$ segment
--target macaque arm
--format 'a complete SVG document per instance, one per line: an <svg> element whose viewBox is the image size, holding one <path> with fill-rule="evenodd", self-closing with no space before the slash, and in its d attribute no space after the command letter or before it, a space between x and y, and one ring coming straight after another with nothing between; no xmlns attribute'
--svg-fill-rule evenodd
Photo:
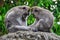
<svg viewBox="0 0 60 40"><path fill-rule="evenodd" d="M38 27L36 26L40 25L40 22L44 20L42 19L40 19L35 26Z"/></svg>
<svg viewBox="0 0 60 40"><path fill-rule="evenodd" d="M51 26L43 20L45 19L41 19L37 22L36 27L39 25L41 24L39 23L43 24L43 26L48 28L49 27Z"/></svg>
<svg viewBox="0 0 60 40"><path fill-rule="evenodd" d="M17 29L24 30L29 30L31 28L28 26L24 26L16 25L12 25L9 29L13 28L13 27Z"/></svg>

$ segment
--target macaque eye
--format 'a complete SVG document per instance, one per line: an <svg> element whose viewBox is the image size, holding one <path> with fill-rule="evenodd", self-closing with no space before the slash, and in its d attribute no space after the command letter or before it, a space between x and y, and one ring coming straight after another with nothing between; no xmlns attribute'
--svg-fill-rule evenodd
<svg viewBox="0 0 60 40"><path fill-rule="evenodd" d="M38 10L36 9L33 11L38 12Z"/></svg>
<svg viewBox="0 0 60 40"><path fill-rule="evenodd" d="M23 9L26 9L26 7L23 7Z"/></svg>

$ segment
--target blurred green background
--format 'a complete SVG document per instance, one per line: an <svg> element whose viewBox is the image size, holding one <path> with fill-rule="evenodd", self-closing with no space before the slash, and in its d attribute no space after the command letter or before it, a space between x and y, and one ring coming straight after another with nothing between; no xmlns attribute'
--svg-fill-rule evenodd
<svg viewBox="0 0 60 40"><path fill-rule="evenodd" d="M15 6L27 5L31 7L34 6L39 6L49 10L52 12L53 12L54 18L54 23L52 28L51 31L58 35L60 35L60 0L0 0L0 36L8 33L8 32L5 26L4 21L4 17L7 11L11 8Z"/></svg>

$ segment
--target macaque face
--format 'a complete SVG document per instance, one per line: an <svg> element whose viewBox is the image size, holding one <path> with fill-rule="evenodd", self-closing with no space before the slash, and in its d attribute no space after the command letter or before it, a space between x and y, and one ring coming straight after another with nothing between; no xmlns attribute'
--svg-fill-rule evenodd
<svg viewBox="0 0 60 40"><path fill-rule="evenodd" d="M26 6L22 6L18 8L23 12L21 13L22 15L21 14L22 18L21 16L22 21L25 21L26 18L29 14L30 7Z"/></svg>
<svg viewBox="0 0 60 40"><path fill-rule="evenodd" d="M41 13L39 13L43 10L40 10L40 7L35 6L33 7L32 7L31 11L32 9L32 14L34 14L38 21L40 19Z"/></svg>

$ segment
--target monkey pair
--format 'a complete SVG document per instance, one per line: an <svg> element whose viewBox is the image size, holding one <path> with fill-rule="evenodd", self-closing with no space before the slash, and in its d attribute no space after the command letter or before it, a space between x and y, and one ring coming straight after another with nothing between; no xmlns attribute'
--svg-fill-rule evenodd
<svg viewBox="0 0 60 40"><path fill-rule="evenodd" d="M26 31L24 30L31 31L29 30L33 31L37 31L50 32L50 30L53 24L53 20L54 20L52 12L50 12L50 11L40 7L36 6L32 7L32 8L28 6L17 6L12 8L6 13L5 18L5 23L7 28L9 32L14 32L22 30ZM26 25L26 21L27 17L31 14L33 14L35 16L36 20L37 21L33 22L35 23L29 26Z"/></svg>

